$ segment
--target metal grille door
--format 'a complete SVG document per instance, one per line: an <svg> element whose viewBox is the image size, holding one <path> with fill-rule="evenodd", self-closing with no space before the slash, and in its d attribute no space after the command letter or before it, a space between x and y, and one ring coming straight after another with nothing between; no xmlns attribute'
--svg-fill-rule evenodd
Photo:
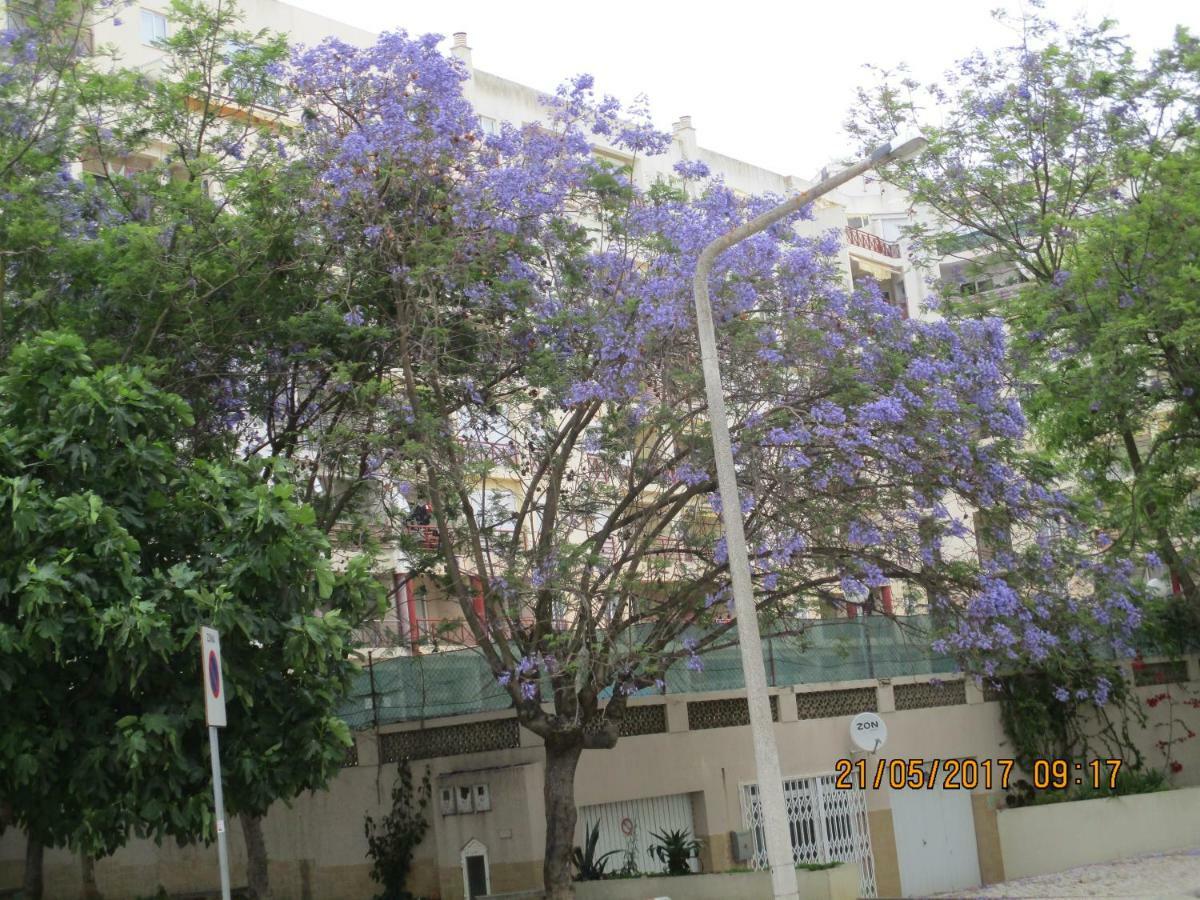
<svg viewBox="0 0 1200 900"><path fill-rule="evenodd" d="M860 790L839 790L835 788L833 773L807 778L792 777L784 779L785 800L789 821L794 862L798 863L856 862L860 870L860 895L875 898L877 891L867 815L865 794ZM766 869L768 862L761 804L757 784L743 784L740 792L744 825L752 832L755 850L752 862L753 868Z"/></svg>

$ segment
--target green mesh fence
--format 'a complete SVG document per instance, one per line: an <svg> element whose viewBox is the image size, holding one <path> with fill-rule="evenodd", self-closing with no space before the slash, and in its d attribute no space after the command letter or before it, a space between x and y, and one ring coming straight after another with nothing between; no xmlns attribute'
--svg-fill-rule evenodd
<svg viewBox="0 0 1200 900"><path fill-rule="evenodd" d="M874 616L814 623L800 635L764 638L763 654L768 683L777 686L954 672L956 667L952 659L932 653L925 635L928 621L923 615L896 619ZM666 680L667 691L673 693L736 690L744 687L739 647L731 646L704 654L702 671L693 671L681 663L672 667Z"/></svg>
<svg viewBox="0 0 1200 900"><path fill-rule="evenodd" d="M763 655L769 684L776 686L954 672L952 659L932 653L924 636L929 620L924 616L891 618L876 616L849 620L815 621L800 635L765 638ZM509 695L497 685L483 658L472 650L459 650L379 660L359 675L338 714L354 728L412 720L469 714L509 708ZM665 680L667 693L693 693L742 689L744 685L738 646L730 646L703 654L703 670L694 672L681 661L672 667Z"/></svg>

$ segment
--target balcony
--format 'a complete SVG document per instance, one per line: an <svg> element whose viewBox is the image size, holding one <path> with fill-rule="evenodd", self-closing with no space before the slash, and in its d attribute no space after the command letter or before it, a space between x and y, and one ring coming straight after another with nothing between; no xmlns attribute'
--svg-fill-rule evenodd
<svg viewBox="0 0 1200 900"><path fill-rule="evenodd" d="M405 524L405 531L416 539L420 548L426 550L438 550L440 536L436 525L424 525L413 523Z"/></svg>
<svg viewBox="0 0 1200 900"><path fill-rule="evenodd" d="M899 243L887 241L876 235L864 230L847 226L846 229L847 241L852 245L865 249L883 256L897 259L901 257Z"/></svg>

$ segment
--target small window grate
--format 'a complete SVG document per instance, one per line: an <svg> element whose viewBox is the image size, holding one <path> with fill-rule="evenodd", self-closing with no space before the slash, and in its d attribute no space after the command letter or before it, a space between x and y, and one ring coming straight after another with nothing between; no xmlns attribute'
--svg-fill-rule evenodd
<svg viewBox="0 0 1200 900"><path fill-rule="evenodd" d="M895 708L897 711L966 704L965 682L961 679L947 682L927 682L897 685L894 688Z"/></svg>
<svg viewBox="0 0 1200 900"><path fill-rule="evenodd" d="M799 719L820 719L878 711L878 700L876 688L866 687L812 692L803 692L796 695L797 714Z"/></svg>
<svg viewBox="0 0 1200 900"><path fill-rule="evenodd" d="M641 735L665 733L667 729L665 704L648 705L627 707L621 722L619 733L621 737L629 737Z"/></svg>
<svg viewBox="0 0 1200 900"><path fill-rule="evenodd" d="M743 698L719 699L721 700L695 701L687 703L688 722L689 730L699 730L728 727L744 726L749 724L749 713L747 700ZM779 721L777 696L771 694L770 701L772 720Z"/></svg>
<svg viewBox="0 0 1200 900"><path fill-rule="evenodd" d="M1004 692L1003 687L999 682L988 681L984 681L982 690L984 702L996 702L1001 701L1004 697Z"/></svg>
<svg viewBox="0 0 1200 900"><path fill-rule="evenodd" d="M519 726L515 717L467 724L387 733L380 736L380 763L396 762L402 759L424 759L463 754L515 748L519 746Z"/></svg>

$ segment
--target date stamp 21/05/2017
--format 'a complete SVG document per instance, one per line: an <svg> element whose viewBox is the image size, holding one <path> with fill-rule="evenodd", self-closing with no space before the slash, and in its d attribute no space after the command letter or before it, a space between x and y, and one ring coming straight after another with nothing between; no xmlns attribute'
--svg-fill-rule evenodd
<svg viewBox="0 0 1200 900"><path fill-rule="evenodd" d="M932 789L938 787L949 790L1006 790L1021 776L1014 759L943 759L901 758L869 760L861 757L854 759L838 759L835 764L835 788L842 790L888 787L892 789ZM1100 789L1114 787L1123 761L1117 759L1095 760L1078 762L1061 759L1038 759L1033 763L1030 781L1034 788L1041 790L1065 789L1073 785Z"/></svg>

